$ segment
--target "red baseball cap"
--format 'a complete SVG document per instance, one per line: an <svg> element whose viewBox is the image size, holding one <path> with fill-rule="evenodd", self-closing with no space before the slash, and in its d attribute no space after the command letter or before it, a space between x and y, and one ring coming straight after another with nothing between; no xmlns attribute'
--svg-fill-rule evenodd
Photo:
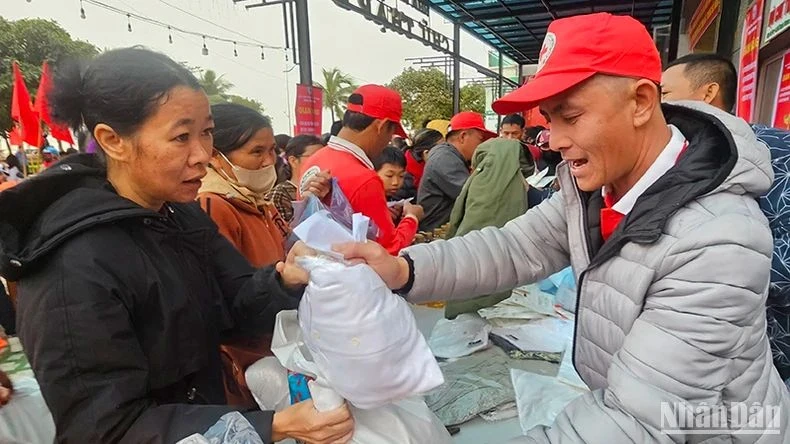
<svg viewBox="0 0 790 444"><path fill-rule="evenodd" d="M347 106L347 110L360 113L376 119L385 119L397 124L396 134L405 138L407 134L400 122L402 117L402 100L400 95L395 91L380 85L369 84L358 87L349 98ZM354 95L361 96L362 104L350 103L355 100Z"/></svg>
<svg viewBox="0 0 790 444"><path fill-rule="evenodd" d="M662 70L661 59L653 39L643 24L629 16L616 16L605 12L565 18L553 21L549 26L540 53L536 75L524 85L493 103L492 107L495 112L504 114L522 111L535 107L541 101L561 93L600 73L622 77L643 78L660 83Z"/></svg>
<svg viewBox="0 0 790 444"><path fill-rule="evenodd" d="M470 129L475 129L481 131L484 135L484 140L497 137L497 134L485 128L484 119L482 115L471 111L465 111L457 114L451 118L447 133L449 134L450 132Z"/></svg>

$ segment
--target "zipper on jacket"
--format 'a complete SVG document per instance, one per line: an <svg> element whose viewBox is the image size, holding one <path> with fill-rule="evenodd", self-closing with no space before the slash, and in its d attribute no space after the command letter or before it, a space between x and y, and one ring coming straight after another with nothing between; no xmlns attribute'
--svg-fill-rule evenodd
<svg viewBox="0 0 790 444"><path fill-rule="evenodd" d="M584 277L589 270L592 263L592 255L590 250L591 240L588 228L588 214L587 203L583 197L578 187L574 187L578 198L581 204L582 226L585 242L585 249L589 263L586 269L581 272L577 284L576 307L576 314L574 320L574 334L571 351L572 355L571 358L574 370L578 373L575 357L576 353L575 354L577 343L576 337L578 330L579 321L581 310L581 293Z"/></svg>

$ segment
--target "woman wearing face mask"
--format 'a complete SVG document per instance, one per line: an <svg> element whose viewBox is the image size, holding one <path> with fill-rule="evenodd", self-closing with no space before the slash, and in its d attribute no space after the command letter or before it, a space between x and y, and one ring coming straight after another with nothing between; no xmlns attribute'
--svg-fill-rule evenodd
<svg viewBox="0 0 790 444"><path fill-rule="evenodd" d="M75 129L85 126L97 142L97 154L75 154L0 195L0 276L18 282L17 306L18 334L56 425L57 443L172 443L196 433L202 435L229 413L238 426L247 421L266 444L288 438L322 444L348 441L353 433L353 420L345 406L333 412L317 412L311 401L296 404L276 413L228 406L223 385L219 343L229 335L271 331L277 312L298 306L305 272L283 264L255 269L221 234L195 201L212 154L214 124L208 98L192 73L168 57L140 48L107 50L91 61L58 66L49 101L53 118Z"/></svg>
<svg viewBox="0 0 790 444"><path fill-rule="evenodd" d="M269 119L252 109L237 104L218 104L211 107L214 120L214 149L207 173L203 180L198 196L201 206L217 225L221 233L256 267L274 264L285 257L284 242L290 232L288 224L281 216L271 202L263 197L274 188L277 179L276 164L276 142Z"/></svg>

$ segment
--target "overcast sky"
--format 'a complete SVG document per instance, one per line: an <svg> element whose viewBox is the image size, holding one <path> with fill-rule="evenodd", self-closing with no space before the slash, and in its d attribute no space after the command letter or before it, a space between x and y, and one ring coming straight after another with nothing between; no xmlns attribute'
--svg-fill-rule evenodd
<svg viewBox="0 0 790 444"><path fill-rule="evenodd" d="M80 0L0 0L0 16L10 19L42 18L55 20L75 38L88 41L101 48L111 48L141 45L163 52L190 65L215 70L235 85L233 93L253 98L263 103L267 113L273 117L275 130L279 132L290 132L288 113L292 114L295 86L299 79L299 67L286 74L285 70L293 67L293 61L286 62L284 50L266 50L266 60L261 61L259 48L238 47L239 56L234 58L232 44L208 41L209 56L201 56L202 38L173 33L173 44L168 44L168 33L166 29L132 19L133 32L127 32L127 18L85 2L86 20L80 19ZM390 32L382 34L377 26L356 13L342 9L329 0L309 0L310 27L313 78L322 80L321 69L337 67L350 74L360 83L386 83L411 63L403 60L408 57L434 56L440 54L418 42ZM233 0L100 0L105 4L155 19L180 28L242 41L256 40L272 46L284 47L284 36L281 7L277 5L246 10L241 4L234 5ZM462 33L461 48L465 56L483 65L487 63L487 47L472 36ZM435 14L431 19L432 27L452 38L452 27ZM473 69L463 68L462 77L479 77ZM407 7L402 7L412 18L421 19L420 13ZM325 109L324 131L328 131L331 118ZM211 22L206 22L182 12L177 7ZM246 38L214 25L215 24L243 34ZM396 0L385 0L392 7ZM289 104L286 91L291 95Z"/></svg>

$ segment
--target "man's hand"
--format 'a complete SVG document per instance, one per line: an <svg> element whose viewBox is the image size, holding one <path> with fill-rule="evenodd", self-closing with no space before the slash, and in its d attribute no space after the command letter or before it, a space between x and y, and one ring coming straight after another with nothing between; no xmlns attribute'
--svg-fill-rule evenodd
<svg viewBox="0 0 790 444"><path fill-rule="evenodd" d="M404 258L392 256L380 245L374 242L368 242L366 243L347 243L334 246L335 251L342 254L346 260L363 262L367 264L376 271L388 286L389 288L394 290L402 288L408 283L409 275L409 267L407 262Z"/></svg>
<svg viewBox="0 0 790 444"><path fill-rule="evenodd" d="M354 421L346 404L339 408L328 412L318 412L315 408L312 400L307 400L293 405L280 412L275 413L272 424L272 440L276 442L287 438L291 438L311 444L344 444L352 438L354 431Z"/></svg>
<svg viewBox="0 0 790 444"><path fill-rule="evenodd" d="M410 202L405 202L403 206L403 217L414 217L418 222L422 220L424 216L424 210L422 206L409 203Z"/></svg>
<svg viewBox="0 0 790 444"><path fill-rule="evenodd" d="M313 176L306 185L306 189L301 196L306 197L309 193L321 199L322 199L331 192L331 182L332 176L330 170L325 170Z"/></svg>

